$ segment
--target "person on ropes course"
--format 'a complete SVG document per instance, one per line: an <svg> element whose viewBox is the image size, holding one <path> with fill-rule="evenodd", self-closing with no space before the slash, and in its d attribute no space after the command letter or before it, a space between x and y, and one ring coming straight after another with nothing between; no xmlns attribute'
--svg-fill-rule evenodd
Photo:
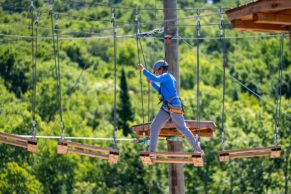
<svg viewBox="0 0 291 194"><path fill-rule="evenodd" d="M145 69L145 67L141 64L137 64L137 70L142 71L143 75L147 77L149 83L150 81L152 86L161 96L161 100L162 104L161 108L150 126L150 139L149 152L155 152L160 131L169 119L171 119L177 129L184 135L188 142L195 151L196 153L200 153L204 154L203 150L202 150L194 136L186 125L184 118L183 106L181 100L177 95L177 92L175 86L176 81L173 75L168 72L168 63L164 60L159 60L153 65L153 70L154 74Z"/></svg>

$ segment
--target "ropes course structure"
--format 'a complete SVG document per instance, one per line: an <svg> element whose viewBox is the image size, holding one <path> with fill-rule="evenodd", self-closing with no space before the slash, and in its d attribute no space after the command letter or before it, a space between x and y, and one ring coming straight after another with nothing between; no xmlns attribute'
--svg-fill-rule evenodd
<svg viewBox="0 0 291 194"><path fill-rule="evenodd" d="M106 148L83 144L70 141L65 141L64 131L64 127L62 117L62 112L61 93L60 78L59 57L58 34L58 15L56 15L56 23L54 31L56 35L56 43L57 41L56 50L54 46L55 57L57 56L58 61L57 64L58 64L56 68L57 72L57 83L59 98L59 104L60 116L61 128L62 132L61 139L58 143L58 148L57 150L59 154L65 154L70 153L80 155L107 160L109 163L113 164L117 163L119 156L119 151L115 148L117 148L116 141L117 121L116 112L116 92L117 94L116 85L116 63L117 65L116 58L116 30L115 26L116 26L114 19L114 8L112 12L113 33L114 43L114 124L113 141L112 148ZM51 13L52 27L53 29L53 18ZM53 32L53 38L54 34ZM53 41L54 42L54 37Z"/></svg>
<svg viewBox="0 0 291 194"><path fill-rule="evenodd" d="M57 150L59 154L65 154L69 153L108 160L111 163L117 163L119 156L119 152L117 148L117 141L136 141L136 139L124 139L116 137L117 125L116 100L117 90L116 86L117 82L117 38L135 38L138 55L138 63L141 63L140 51L141 52L146 66L146 62L142 47L141 38L150 38L156 40L163 40L166 42L173 40L181 40L187 44L186 40L196 40L197 70L197 83L196 100L197 106L196 113L197 121L188 120L186 123L200 145L200 137L212 138L216 125L211 121L200 121L200 90L199 86L200 80L200 69L199 47L201 40L219 39L221 42L221 47L223 55L223 83L222 106L221 151L219 154L220 161L228 161L233 158L248 158L266 156L273 158L280 157L281 152L281 148L278 143L278 136L282 112L281 108L282 82L282 69L284 60L283 51L283 40L286 34L226 37L225 30L228 25L224 20L225 11L221 8L191 8L191 10L196 10L196 15L183 18L150 22L139 22L138 17L139 11L158 11L163 9L156 8L142 9L127 7L121 7L102 5L111 9L111 20L97 20L101 22L111 22L113 27L100 28L99 31L112 30L114 35L98 36L97 30L93 31L86 30L82 31L77 31L64 29L60 29L58 24L59 16L63 17L78 18L67 14L53 11L53 0L50 0L50 7L48 12L51 20L51 24L52 36L39 36L38 30L50 30L46 27L39 27L39 23L40 11L39 11L35 21L33 0L31 3L30 9L31 19L31 25L29 26L5 23L0 23L0 25L24 27L31 29L31 36L0 33L0 37L13 37L19 40L31 40L32 58L32 136L26 136L16 135L0 132L0 142L24 148L32 152L37 152L37 138L56 139L60 139ZM280 63L278 69L278 88L277 93L274 132L274 145L270 147L258 148L250 148L239 150L225 150L225 101L226 79L227 56L226 39L277 37L280 36ZM105 148L68 141L65 139L78 139L78 137L65 137L65 130L62 112L63 112L62 102L61 85L59 46L59 40L80 40L103 39L113 39L114 43L114 124L113 138L97 138L83 137L79 139L89 139L105 141L112 140L112 148ZM38 39L45 39L52 40L53 44L56 82L58 97L59 112L61 136L36 136L35 108L36 100L36 86L37 82L36 73L36 56L38 43ZM194 164L194 166L203 166L203 156L199 154L159 152L154 152L150 153L141 153L141 159L145 165L156 163L167 163ZM158 37L164 33L163 27L146 32L141 32L140 26L161 25L166 21L175 21L190 20L197 19L196 30L196 36L188 38L179 36L175 37ZM150 132L149 128L150 124L149 106L150 102L150 86L148 83L148 122L145 124L144 113L143 86L140 72L140 86L142 113L142 124L132 126L135 133L145 139L149 136ZM135 10L136 14L134 23L124 24L115 20L115 9L128 9ZM233 15L230 16L233 27L245 31L258 31L258 28L254 29L247 29L246 21L238 21L240 18L233 12L239 9L237 8L225 12ZM159 138L183 137L175 128L174 124L169 122L162 128ZM215 26L218 25L220 30L220 36L216 37L201 37L200 31L202 26ZM201 17L217 16L218 14L222 17L220 23L200 24ZM117 35L117 28L131 28L136 27L136 34L131 34ZM289 32L290 28L276 29L273 28L261 29L263 25L259 25L259 30L264 31L284 33ZM63 37L62 34L81 33L92 35L88 37ZM270 15L265 16L260 13L253 13L255 21L267 22L261 18L270 18ZM201 14L203 10L219 11L219 13ZM157 158L157 156L170 157L165 159ZM291 7L289 2L284 3L285 6L290 6L289 11ZM279 22L272 17L270 22ZM95 20L95 18L84 18L82 19ZM250 3L253 7L258 5ZM60 37L59 32L63 32ZM242 16L248 18L250 16Z"/></svg>

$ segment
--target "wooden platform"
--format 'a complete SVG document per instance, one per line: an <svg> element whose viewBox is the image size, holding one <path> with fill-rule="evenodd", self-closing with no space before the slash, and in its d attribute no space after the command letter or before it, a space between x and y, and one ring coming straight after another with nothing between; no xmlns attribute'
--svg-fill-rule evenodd
<svg viewBox="0 0 291 194"><path fill-rule="evenodd" d="M184 137L175 127L174 123L170 122L167 122L160 132L159 137L174 137L172 136L179 137ZM211 121L200 121L200 137L207 137L209 138L213 136L213 132L215 131L215 127L216 127L215 123ZM144 125L142 124L132 126L134 133L139 136L143 137L143 131L145 132L145 136L149 136L149 127L151 123L145 123ZM197 134L196 133L198 122L193 120L187 120L186 123L189 128L193 134Z"/></svg>
<svg viewBox="0 0 291 194"><path fill-rule="evenodd" d="M192 164L195 166L199 167L203 166L204 163L203 160L204 155L192 153L174 152L143 152L140 154L140 158L144 166L155 164L153 163L165 163L170 164L168 163L183 164Z"/></svg>
<svg viewBox="0 0 291 194"><path fill-rule="evenodd" d="M69 153L74 154L86 156L90 157L103 159L108 160L109 163L114 164L118 162L119 156L119 151L117 150L105 148L89 145L72 142L64 141L59 141L57 150L58 154L65 154Z"/></svg>
<svg viewBox="0 0 291 194"><path fill-rule="evenodd" d="M219 155L219 160L222 162L229 161L230 159L239 158L246 158L263 157L267 157L276 158L280 157L281 151L281 147L279 146L274 146L270 147L254 148L243 149L239 150L229 150L221 151Z"/></svg>
<svg viewBox="0 0 291 194"><path fill-rule="evenodd" d="M285 0L257 0L257 1L235 8L227 10L226 13L231 24L234 29L239 31L260 32L285 33L289 33L291 24L291 1Z"/></svg>
<svg viewBox="0 0 291 194"><path fill-rule="evenodd" d="M31 152L36 152L37 150L37 141L35 139L31 139L18 136L2 132L0 132L0 142L3 142L1 143L12 145L26 149Z"/></svg>

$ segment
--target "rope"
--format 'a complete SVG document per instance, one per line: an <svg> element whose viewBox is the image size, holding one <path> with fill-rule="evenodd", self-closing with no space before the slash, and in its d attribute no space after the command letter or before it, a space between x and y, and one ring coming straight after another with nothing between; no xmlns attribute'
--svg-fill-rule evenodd
<svg viewBox="0 0 291 194"><path fill-rule="evenodd" d="M50 10L49 14L51 18L52 32L53 48L54 54L54 58L56 73L57 87L59 106L60 125L60 126L62 133L61 138L62 136L62 140L64 140L64 127L62 113L62 103L60 79L60 71L59 58L58 37L58 16L57 14L55 19L56 19L55 27L54 29L53 20L53 0L50 0L49 5L50 3ZM55 33L56 35L56 43L55 40Z"/></svg>
<svg viewBox="0 0 291 194"><path fill-rule="evenodd" d="M142 135L143 133L143 138L145 138L144 119L144 108L143 91L142 74L142 73L141 71L139 75L140 89L141 98L142 112L142 123L143 128ZM139 30L138 13L137 8L136 10L135 16L136 30L136 42L138 57L138 64L141 64L140 56L139 41L139 36L138 38Z"/></svg>
<svg viewBox="0 0 291 194"><path fill-rule="evenodd" d="M227 53L225 39L224 24L224 20L223 15L222 13L221 17L220 34L222 47L223 55L223 88L222 105L222 120L221 137L221 148L223 152L224 150L224 135L225 111L225 98L226 80L226 76L227 58ZM222 12L222 7L221 10Z"/></svg>
<svg viewBox="0 0 291 194"><path fill-rule="evenodd" d="M32 57L32 139L35 139L36 131L35 111L35 107L36 91L36 59L34 45L34 5L32 0L31 3L30 7L31 21L31 27L32 25L31 31L32 41L31 39ZM36 36L36 40L37 39L37 35L36 34L35 38Z"/></svg>
<svg viewBox="0 0 291 194"><path fill-rule="evenodd" d="M63 37L58 39L61 40L70 40L68 41L75 40L81 40L100 39L112 39L112 38L111 34L110 36L102 36L82 37ZM271 38L280 36L281 35L273 34L269 34L271 35L247 36L233 36L225 37L225 39L241 39L260 38ZM30 36L25 36L14 34L6 34L0 33L0 36L7 37L14 37L18 39L16 40L30 40L33 38ZM185 42L185 44L189 44L184 40L196 40L197 38L184 37L178 36L180 37L172 37L172 40L181 40ZM129 35L121 35L115 37L117 38L136 38L136 34L133 34ZM218 37L201 37L198 39L203 40L213 40L220 39L219 35ZM40 36L42 37L37 37L46 40L51 40L54 38L46 36ZM143 38L152 38L158 40L164 40L164 38L162 36L161 38L155 37L140 37ZM285 37L284 38L288 37L288 34L285 34L281 36Z"/></svg>
<svg viewBox="0 0 291 194"><path fill-rule="evenodd" d="M113 149L116 149L117 147L116 140L117 122L117 118L116 101L117 96L116 98L117 91L116 86L117 82L117 78L116 74L117 70L117 59L116 55L117 47L117 40L116 35L117 33L116 28L115 15L115 10L113 7L111 10L112 15L111 19L113 26L113 30L114 48L114 124L113 141L113 146L112 144Z"/></svg>
<svg viewBox="0 0 291 194"><path fill-rule="evenodd" d="M56 35L56 39L57 55L57 73L58 89L58 93L59 105L60 121L60 127L62 131L62 140L64 140L64 128L62 112L62 102L61 85L61 80L59 59L59 48L58 31L58 15L56 15L55 31Z"/></svg>
<svg viewBox="0 0 291 194"><path fill-rule="evenodd" d="M150 93L151 95L150 84L151 83L147 82L148 84L147 83L148 87L148 123L150 123L150 95L151 97ZM139 40L138 38L140 47L144 62L145 68L147 68L145 56L143 50L142 44L140 38Z"/></svg>
<svg viewBox="0 0 291 194"><path fill-rule="evenodd" d="M281 102L282 84L282 72L284 56L283 52L284 46L284 41L283 36L281 36L280 41L280 62L278 68L278 87L276 90L277 97L276 104L276 117L274 133L274 144L277 145L278 145L278 130L280 126L281 114ZM279 89L279 93L278 91Z"/></svg>
<svg viewBox="0 0 291 194"><path fill-rule="evenodd" d="M200 62L199 55L200 33L200 19L199 14L200 16L200 11L201 10L197 9L197 14L198 18L197 25L196 37L197 49L197 92L196 90L197 95L196 102L197 106L196 111L197 122L196 139L199 145L200 128L200 105L199 101L200 91L199 84L200 86Z"/></svg>
<svg viewBox="0 0 291 194"><path fill-rule="evenodd" d="M111 138L93 137L70 137L66 136L66 139L83 140L88 140L105 141L111 141L115 139ZM62 137L60 136L35 136L35 138L40 139L62 139ZM134 142L138 139L134 138L116 138L117 141L132 141ZM20 137L28 138L26 137L32 137L28 135L24 135L12 134Z"/></svg>

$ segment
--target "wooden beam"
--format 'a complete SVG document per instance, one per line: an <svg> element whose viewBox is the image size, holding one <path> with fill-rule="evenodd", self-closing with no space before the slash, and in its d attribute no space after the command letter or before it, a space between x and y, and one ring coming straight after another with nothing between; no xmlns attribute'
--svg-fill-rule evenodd
<svg viewBox="0 0 291 194"><path fill-rule="evenodd" d="M253 153L243 153L235 154L231 154L228 156L232 159L233 158L247 158L262 157L268 157L270 156L270 152L260 152L256 153L252 152Z"/></svg>
<svg viewBox="0 0 291 194"><path fill-rule="evenodd" d="M95 151L107 152L109 153L111 149L107 148L105 148L89 145L83 144L72 142L66 142L69 147L79 148L84 149Z"/></svg>
<svg viewBox="0 0 291 194"><path fill-rule="evenodd" d="M108 160L109 159L109 155L95 153L82 150L72 149L68 149L68 153L71 153L80 155L92 157L97 158L104 159Z"/></svg>
<svg viewBox="0 0 291 194"><path fill-rule="evenodd" d="M291 1L283 0L266 0L264 1L258 1L248 4L247 5L232 9L226 11L227 16L230 21L236 20L246 16L251 15L255 13L262 12L272 12L279 11L287 9L291 9Z"/></svg>
<svg viewBox="0 0 291 194"><path fill-rule="evenodd" d="M27 150L34 153L37 152L37 141L33 139L28 139L27 146Z"/></svg>
<svg viewBox="0 0 291 194"><path fill-rule="evenodd" d="M193 164L193 161L191 159L179 158L154 158L152 159L153 163L166 163L170 164L168 163L175 164Z"/></svg>
<svg viewBox="0 0 291 194"><path fill-rule="evenodd" d="M234 154L238 153L242 153L255 152L263 152L267 151L271 152L272 149L276 147L275 146L273 147L266 147L256 148L252 148L237 150L225 150L220 152L221 154L226 153L226 154L230 154L234 153Z"/></svg>
<svg viewBox="0 0 291 194"><path fill-rule="evenodd" d="M16 146L24 148L27 148L27 144L23 142L19 141L13 141L8 139L2 138L0 136L0 142L7 144Z"/></svg>
<svg viewBox="0 0 291 194"><path fill-rule="evenodd" d="M239 20L235 20L233 21L232 22L232 27L236 30L240 31L255 32L264 32L281 33L288 33L288 29L286 26L271 24L261 24L255 23L252 21L245 21Z"/></svg>
<svg viewBox="0 0 291 194"><path fill-rule="evenodd" d="M192 157L193 154L191 153L173 152L149 152L149 155L152 156L165 156L170 157L168 156L175 157Z"/></svg>
<svg viewBox="0 0 291 194"><path fill-rule="evenodd" d="M270 24L287 25L291 25L291 15L276 14L266 13L257 13L253 14L253 21L256 23Z"/></svg>
<svg viewBox="0 0 291 194"><path fill-rule="evenodd" d="M6 138L13 139L26 142L29 140L26 138L15 135L10 134L2 132L0 132L0 137L2 137Z"/></svg>

